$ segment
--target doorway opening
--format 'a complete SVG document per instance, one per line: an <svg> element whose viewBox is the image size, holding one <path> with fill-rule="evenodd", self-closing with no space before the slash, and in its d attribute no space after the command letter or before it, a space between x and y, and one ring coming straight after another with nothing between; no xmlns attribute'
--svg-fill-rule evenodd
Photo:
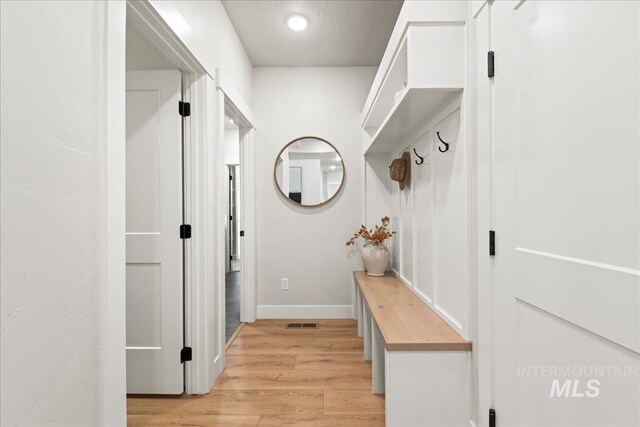
<svg viewBox="0 0 640 427"><path fill-rule="evenodd" d="M224 274L220 278L225 281L220 288L221 304L219 315L216 319L225 338L225 349L230 346L244 324L254 322L256 318L255 267L256 252L255 247L255 192L254 179L255 163L254 116L250 109L238 95L221 70L217 68L216 75L218 102L217 120L219 140L225 142L218 145L221 159L220 165L224 172L222 185L215 187L224 219L221 225L225 243L220 247L219 258Z"/></svg>
<svg viewBox="0 0 640 427"><path fill-rule="evenodd" d="M227 217L225 232L225 340L228 346L232 338L241 325L241 273L242 263L240 251L240 233L242 192L240 162L240 141L239 126L232 118L225 114L224 138L225 150L225 164L228 172Z"/></svg>
<svg viewBox="0 0 640 427"><path fill-rule="evenodd" d="M158 12L147 2L128 0L126 4L126 82L126 110L123 116L127 126L125 165L126 201L125 205L126 239L126 351L127 383L133 384L133 376L147 378L145 385L133 388L127 384L127 392L133 394L197 394L209 392L221 370L220 353L213 342L219 336L208 322L214 307L213 290L205 289L210 282L199 279L219 273L207 257L217 239L222 240L215 232L213 224L222 219L211 209L214 192L199 191L212 179L204 171L214 171L217 159L211 149L215 142L215 135L210 129L215 125L207 99L215 98L215 86L212 78L172 31ZM143 363L153 353L167 355L161 363ZM170 75L171 91L157 89ZM137 117L139 131L129 127ZM138 215L139 224L129 222L133 214ZM140 361L133 366L133 354L139 354ZM133 145L133 137L147 142ZM133 184L138 192L129 194ZM155 115L149 113L155 105Z"/></svg>
<svg viewBox="0 0 640 427"><path fill-rule="evenodd" d="M129 73L172 73L178 83L177 97L166 102L155 87L146 88L147 78L136 79L141 88L137 95L152 104L156 100L157 114L139 118L139 127L147 134L147 147L137 154L143 167L136 168L129 152L114 167L126 169L126 183L136 182L138 192L127 196L126 207L115 216L125 214L128 227L130 212L121 212L136 206L142 223L152 225L136 230L127 227L127 256L139 253L140 259L127 258L126 276L126 352L119 343L119 349L130 359L129 353L162 353L166 347L171 354L170 369L175 380L170 388L165 388L166 371L159 369L163 364L139 363L136 369L127 369L127 373L154 378L155 383L127 391L132 394L207 394L225 367L225 271L238 265L225 267L225 227L227 223L228 169L224 160L224 116L233 119L238 127L238 159L236 169L238 194L242 196L235 206L237 219L234 225L241 238L236 240L237 252L236 261L242 265L239 278L240 321L253 322L256 316L255 293L255 220L254 157L255 119L252 112L220 69L207 71L173 32L159 12L147 2L128 0L126 4L126 41L141 44L143 53L133 55L128 51ZM177 116L179 132L168 142L159 144L167 123L173 123ZM172 225L160 230L158 224L167 218L159 213L160 203L171 205ZM164 277L164 258L180 265L168 269L176 276L168 282ZM126 113L142 115L141 106L127 105ZM124 370L124 359L113 363L116 373ZM165 303L174 309L171 321L166 316ZM167 341L163 335L165 328L172 331L172 341ZM173 172L166 174L159 168L167 162ZM167 282L173 293L170 299L164 295ZM140 136L138 131L127 133L127 146L130 136ZM164 245L163 235L171 236L170 244ZM178 247L170 257L164 249ZM145 188L144 179L157 180ZM164 188L173 188L172 193L164 194ZM171 156L164 155L165 150L173 150ZM166 109L167 119L159 118ZM138 287L128 286L136 281ZM150 206L158 206L154 213ZM148 375L155 370L159 375Z"/></svg>
<svg viewBox="0 0 640 427"><path fill-rule="evenodd" d="M126 27L126 208L125 232L126 246L126 334L127 394L182 394L185 388L184 365L179 363L185 340L184 327L184 244L177 231L184 222L183 137L184 133L183 118L179 112L179 104L183 99L183 75L179 68L168 58L128 19Z"/></svg>

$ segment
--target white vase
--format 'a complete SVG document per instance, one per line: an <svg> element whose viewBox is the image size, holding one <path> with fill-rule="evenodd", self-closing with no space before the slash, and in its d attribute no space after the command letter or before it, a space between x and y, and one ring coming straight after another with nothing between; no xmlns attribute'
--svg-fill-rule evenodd
<svg viewBox="0 0 640 427"><path fill-rule="evenodd" d="M389 249L384 245L366 245L362 250L362 256L366 271L369 276L376 276L374 277L384 276L386 270L389 263L390 257Z"/></svg>

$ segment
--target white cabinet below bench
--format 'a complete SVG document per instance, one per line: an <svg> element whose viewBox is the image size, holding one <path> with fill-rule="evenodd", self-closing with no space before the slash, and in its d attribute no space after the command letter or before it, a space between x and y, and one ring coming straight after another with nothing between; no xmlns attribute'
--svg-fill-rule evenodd
<svg viewBox="0 0 640 427"><path fill-rule="evenodd" d="M459 426L467 425L469 419L468 392L470 385L469 374L471 343L465 340L398 279L392 275L373 278L362 272L354 272L356 299L356 315L358 322L358 333L364 337L364 359L372 361L372 393L385 395L385 407L386 425L394 427Z"/></svg>

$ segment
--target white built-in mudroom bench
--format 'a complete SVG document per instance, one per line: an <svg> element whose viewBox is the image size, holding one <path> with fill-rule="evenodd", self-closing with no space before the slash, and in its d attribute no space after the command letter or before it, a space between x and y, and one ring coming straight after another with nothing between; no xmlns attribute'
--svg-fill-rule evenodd
<svg viewBox="0 0 640 427"><path fill-rule="evenodd" d="M474 251L472 211L474 192L473 147L468 136L473 129L468 117L474 106L467 90L475 77L470 70L469 4L465 2L405 2L364 106L361 119L364 172L364 224L371 228L381 217L390 216L390 228L397 233L387 242L391 254L390 273L382 278L369 277L363 272L355 272L355 302L359 333L364 337L365 359L372 361L373 393L385 394L386 425L391 427L468 426L472 410L469 400L472 388L471 367L475 361L471 353ZM400 186L388 176L392 160L408 156L410 171L406 185Z"/></svg>
<svg viewBox="0 0 640 427"><path fill-rule="evenodd" d="M358 323L358 335L364 338L364 359L372 361L372 393L385 395L386 426L463 426L467 421L467 396L471 343L465 340L391 273L383 277L370 277L365 272L357 271L354 275L356 298L356 315Z"/></svg>

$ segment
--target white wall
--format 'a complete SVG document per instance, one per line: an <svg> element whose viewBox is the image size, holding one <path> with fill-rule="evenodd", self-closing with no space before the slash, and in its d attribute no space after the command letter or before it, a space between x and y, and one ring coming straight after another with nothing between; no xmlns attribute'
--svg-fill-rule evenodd
<svg viewBox="0 0 640 427"><path fill-rule="evenodd" d="M301 305L321 305L323 308L302 310L302 314L312 316L331 313L347 316L345 306L352 306L352 271L362 267L359 253L350 251L345 245L346 240L358 229L362 216L362 162L359 119L365 99L376 71L375 67L347 67L343 68L255 68L254 73L254 112L258 118L256 142L257 224L258 229L257 270L259 317L285 315L292 310L260 306ZM291 140L304 135L318 136L332 142L340 152L346 166L346 185L334 200L319 208L305 208L297 206L285 199L276 187L273 176L274 163L279 150ZM280 278L289 278L289 291L280 291Z"/></svg>
<svg viewBox="0 0 640 427"><path fill-rule="evenodd" d="M225 129L224 134L225 142L224 140L225 152L225 165L238 165L239 163L240 142L239 139L239 128L234 128L229 127Z"/></svg>
<svg viewBox="0 0 640 427"><path fill-rule="evenodd" d="M311 205L320 204L322 201L322 173L320 159L290 159L289 166L290 168L297 167L301 167L301 179L302 203L306 205Z"/></svg>
<svg viewBox="0 0 640 427"><path fill-rule="evenodd" d="M168 59L131 23L127 21L126 32L126 70L139 70L143 71L152 70L173 70L177 67Z"/></svg>
<svg viewBox="0 0 640 427"><path fill-rule="evenodd" d="M1 2L2 81L1 252L1 409L1 425L125 425L124 326L124 295L124 174L112 169L107 157L124 155L124 133L125 3L119 2ZM174 8L182 13L191 29L186 31L173 19L171 26L211 74L220 66L246 101L251 101L252 67L220 2L155 2L154 7L168 17ZM111 255L121 249L122 258L107 257L107 232ZM121 214L106 217L120 206Z"/></svg>
<svg viewBox="0 0 640 427"><path fill-rule="evenodd" d="M107 102L124 103L124 3L107 6L104 2L1 2L1 141L1 340L1 424L5 426L22 425L57 425L72 426L119 425L125 422L124 370L108 371L108 356L114 344L124 346L124 325L120 322L111 323L107 333L106 320L113 313L125 313L118 304L106 306L124 287L123 281L106 284L114 261L124 270L124 259L107 258L107 233L118 235L124 248L123 215L107 218L108 206L121 206L117 196L108 202L106 193L123 181L115 177L107 183L107 155L124 147L124 116L112 117ZM118 85L107 87L106 81L111 64L120 67ZM115 21L120 23L117 35L106 43L105 34L109 34ZM110 405L119 406L120 419L108 418ZM103 392L107 383L120 395L113 400ZM123 134L108 143L114 124ZM119 341L110 341L111 333L121 327ZM120 350L118 363L124 368L124 350ZM106 52L117 52L121 55L112 57Z"/></svg>
<svg viewBox="0 0 640 427"><path fill-rule="evenodd" d="M223 6L220 1L182 1L150 0L152 5L211 76L215 76L215 69L219 66L246 103L251 106L252 94L252 78L253 70L252 65Z"/></svg>
<svg viewBox="0 0 640 427"><path fill-rule="evenodd" d="M340 167L339 169L327 171L324 177L323 182L323 190L325 190L325 197L332 197L339 188L343 176L343 172Z"/></svg>

